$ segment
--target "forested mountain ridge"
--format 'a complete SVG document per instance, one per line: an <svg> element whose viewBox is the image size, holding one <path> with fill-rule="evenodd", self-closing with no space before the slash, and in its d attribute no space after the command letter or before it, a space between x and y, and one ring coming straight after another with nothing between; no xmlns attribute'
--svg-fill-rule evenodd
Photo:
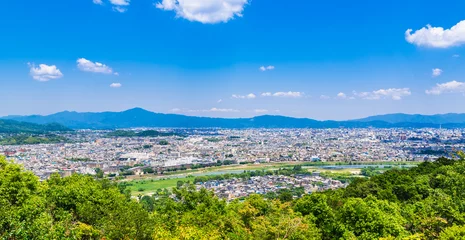
<svg viewBox="0 0 465 240"><path fill-rule="evenodd" d="M54 123L43 124L39 124L24 122L20 122L12 120L4 120L0 119L0 133L43 133L55 131L68 131L72 130L62 125Z"/></svg>
<svg viewBox="0 0 465 240"><path fill-rule="evenodd" d="M249 118L218 118L187 116L186 115L154 113L140 108L135 108L120 112L83 113L67 111L45 116L38 115L24 116L8 116L3 119L8 119L39 124L58 123L73 129L111 129L145 127L199 128L338 128L342 127L349 128L366 128L370 127L379 128L437 128L441 127L446 128L450 128L465 127L465 114L453 114L426 116L427 115L416 115L396 114L376 116L363 119L346 121L321 121L305 118L297 118L281 116L266 115Z"/></svg>
<svg viewBox="0 0 465 240"><path fill-rule="evenodd" d="M354 121L365 122L378 121L382 121L387 122L393 124L409 122L413 123L426 124L461 124L465 123L465 114L452 113L444 114L427 115L417 114L405 114L397 113L395 114L387 114L383 115L371 116L366 118L354 120Z"/></svg>
<svg viewBox="0 0 465 240"><path fill-rule="evenodd" d="M192 186L173 190L175 199L163 194L154 197L144 196L138 201L132 199L124 186L108 180L96 180L90 176L76 175L64 178L55 175L49 180L41 182L30 171L25 171L18 165L10 163L0 156L0 238L5 239L367 239L462 239L465 234L465 161L441 159L433 163L423 163L409 170L395 169L369 179L358 179L345 189L305 195L301 198L282 202L278 200L267 200L258 195L253 195L242 201L224 202L205 190L197 191Z"/></svg>

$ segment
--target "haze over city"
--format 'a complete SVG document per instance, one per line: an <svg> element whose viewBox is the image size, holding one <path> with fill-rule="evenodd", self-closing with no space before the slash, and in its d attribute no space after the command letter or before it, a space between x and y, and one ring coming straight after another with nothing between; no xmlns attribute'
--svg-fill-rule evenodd
<svg viewBox="0 0 465 240"><path fill-rule="evenodd" d="M299 1L289 4L277 4L273 1L224 0L220 1L149 1L109 0L67 1L51 0L47 1L10 1L0 9L0 27L3 33L0 42L0 85L0 116L13 115L50 114L66 110L84 112L118 111L139 107L156 112L201 116L236 118L269 114L318 119L346 120L388 113L415 113L428 114L465 112L464 97L465 90L464 67L465 22L463 22L464 1L449 1L447 5L423 1L355 2L321 2Z"/></svg>

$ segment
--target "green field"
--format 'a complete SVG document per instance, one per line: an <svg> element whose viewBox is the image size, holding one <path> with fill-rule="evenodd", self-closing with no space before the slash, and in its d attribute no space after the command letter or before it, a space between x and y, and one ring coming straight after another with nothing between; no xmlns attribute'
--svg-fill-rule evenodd
<svg viewBox="0 0 465 240"><path fill-rule="evenodd" d="M191 181L195 180L191 177L185 177L183 178L159 179L143 180L134 180L129 183L133 185L128 186L128 189L132 190L131 191L132 195L146 194L150 194L155 192L159 189L170 188L176 187L178 181Z"/></svg>
<svg viewBox="0 0 465 240"><path fill-rule="evenodd" d="M352 175L356 176L360 174L361 168L325 169L318 168L318 166L327 165L337 165L333 163L317 163L313 164L311 163L291 162L286 162L282 163L276 163L254 164L240 165L224 166L212 167L200 169L180 171L166 174L164 179L153 175L145 176L141 179L137 179L128 181L129 186L128 187L131 191L132 195L136 196L141 194L144 195L149 195L156 192L159 189L168 189L176 187L178 181L193 181L195 177L187 177L188 174L208 174L214 172L245 170L247 171L266 170L274 170L286 167L292 167L296 165L303 165L309 172L316 171L335 174ZM404 162L381 162L375 163L371 162L365 165L375 164L380 165L401 165L406 163Z"/></svg>

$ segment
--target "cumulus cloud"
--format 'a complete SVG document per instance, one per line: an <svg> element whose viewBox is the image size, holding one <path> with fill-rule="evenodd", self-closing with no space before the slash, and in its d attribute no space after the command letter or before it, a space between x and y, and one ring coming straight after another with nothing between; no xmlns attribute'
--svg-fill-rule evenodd
<svg viewBox="0 0 465 240"><path fill-rule="evenodd" d="M262 97L282 97L295 98L299 98L304 96L304 93L302 92L294 92L290 91L288 92L275 92L277 93L266 92L261 94Z"/></svg>
<svg viewBox="0 0 465 240"><path fill-rule="evenodd" d="M117 12L123 13L127 11L127 9L128 8L119 6L115 6L114 5L113 10Z"/></svg>
<svg viewBox="0 0 465 240"><path fill-rule="evenodd" d="M120 83L113 83L109 86L112 88L118 88L122 87L122 84Z"/></svg>
<svg viewBox="0 0 465 240"><path fill-rule="evenodd" d="M128 6L130 4L130 0L110 0L110 3L117 6Z"/></svg>
<svg viewBox="0 0 465 240"><path fill-rule="evenodd" d="M163 0L155 4L156 8L168 11L174 11L177 17L184 18L190 21L195 21L207 24L211 24L223 22L227 22L235 17L242 17L242 13L246 4L248 3L248 0Z"/></svg>
<svg viewBox="0 0 465 240"><path fill-rule="evenodd" d="M354 95L362 99L369 100L377 100L389 98L395 100L400 100L404 97L412 95L411 94L411 92L409 88L391 88L389 89L380 89L375 91L369 92L362 92L360 93L354 92Z"/></svg>
<svg viewBox="0 0 465 240"><path fill-rule="evenodd" d="M443 71L442 69L436 68L434 69L432 69L432 77L437 77L441 75Z"/></svg>
<svg viewBox="0 0 465 240"><path fill-rule="evenodd" d="M325 100L330 99L330 97L326 95L322 95L321 94L320 99Z"/></svg>
<svg viewBox="0 0 465 240"><path fill-rule="evenodd" d="M97 62L92 62L84 58L81 58L77 60L77 64L78 68L82 71L88 72L99 73L108 74L112 74L113 72L112 68L104 64Z"/></svg>
<svg viewBox="0 0 465 240"><path fill-rule="evenodd" d="M405 37L408 42L415 45L420 46L436 48L446 48L461 45L465 43L465 20L458 23L454 26L449 29L445 29L442 27L433 27L429 25L413 32L413 29L408 29L405 34Z"/></svg>
<svg viewBox="0 0 465 240"><path fill-rule="evenodd" d="M221 99L220 98L217 102L218 103L220 103L224 100Z"/></svg>
<svg viewBox="0 0 465 240"><path fill-rule="evenodd" d="M175 108L171 109L171 112L181 112L182 110L178 108Z"/></svg>
<svg viewBox="0 0 465 240"><path fill-rule="evenodd" d="M113 6L113 10L118 12L123 13L127 11L127 8L130 4L130 0L109 0L109 3ZM103 5L103 0L93 0L93 2L94 4Z"/></svg>
<svg viewBox="0 0 465 240"><path fill-rule="evenodd" d="M241 99L255 99L256 97L256 95L252 93L251 93L247 95L238 95L234 94L233 93L232 98Z"/></svg>
<svg viewBox="0 0 465 240"><path fill-rule="evenodd" d="M435 86L429 90L426 90L426 94L433 95L439 95L445 93L465 93L465 82L459 82L454 80L454 81L444 83L440 84L439 83Z"/></svg>
<svg viewBox="0 0 465 240"><path fill-rule="evenodd" d="M55 79L58 79L64 76L62 73L55 65L51 65L41 64L37 67L33 64L28 63L28 64L30 68L30 74L34 80L44 82Z"/></svg>
<svg viewBox="0 0 465 240"><path fill-rule="evenodd" d="M339 93L335 96L339 99L346 99L347 97L347 95L345 93L341 92Z"/></svg>
<svg viewBox="0 0 465 240"><path fill-rule="evenodd" d="M275 68L275 66L270 66L272 65L268 66L262 66L258 69L263 72L265 71L274 70Z"/></svg>

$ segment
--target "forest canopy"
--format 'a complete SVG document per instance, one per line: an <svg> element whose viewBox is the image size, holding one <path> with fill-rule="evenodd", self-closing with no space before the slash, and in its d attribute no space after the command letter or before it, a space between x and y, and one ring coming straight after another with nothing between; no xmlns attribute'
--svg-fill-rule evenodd
<svg viewBox="0 0 465 240"><path fill-rule="evenodd" d="M15 134L22 133L45 133L61 131L62 132L67 132L72 130L60 124L53 123L41 125L42 124L37 124L25 122L20 122L12 120L8 120L0 119L0 133L6 133L10 134L17 133Z"/></svg>
<svg viewBox="0 0 465 240"><path fill-rule="evenodd" d="M463 239L465 235L465 160L440 159L435 162L427 162L409 170L392 169L380 175L356 180L345 189L309 194L297 199L281 198L266 199L263 195L252 195L243 201L227 202L218 198L205 189L197 191L194 186L185 185L170 192L162 190L153 196L144 196L134 200L125 186L106 179L97 180L90 176L78 175L63 178L54 174L49 180L41 182L32 172L26 171L20 166L0 157L0 239L7 239Z"/></svg>

